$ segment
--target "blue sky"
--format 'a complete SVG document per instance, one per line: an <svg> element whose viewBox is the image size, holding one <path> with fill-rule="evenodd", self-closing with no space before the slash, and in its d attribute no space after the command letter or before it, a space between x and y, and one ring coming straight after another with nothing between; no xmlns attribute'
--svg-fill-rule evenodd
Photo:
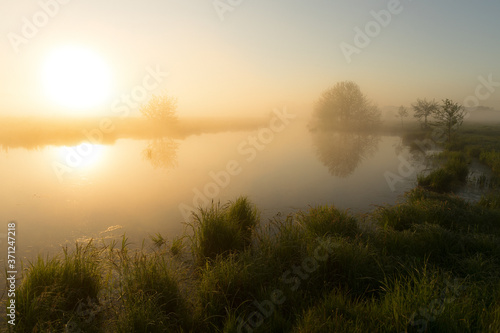
<svg viewBox="0 0 500 333"><path fill-rule="evenodd" d="M41 8L40 2L0 0L3 8L0 14L0 43L2 79L0 83L0 115L67 115L73 112L52 103L43 92L40 72L48 53L57 47L68 44L82 45L99 55L109 67L112 74L112 83L108 99L93 109L83 112L89 115L106 115L115 100L141 82L149 67L160 66L169 73L160 88L179 98L179 115L265 115L276 107L286 106L298 113L309 113L322 91L339 81L352 80L358 83L365 94L381 107L412 103L417 98L450 98L460 102L476 91L479 75L500 82L500 45L498 35L500 31L500 2L492 0L477 2L465 1L400 0L399 11L371 40L369 45L360 49L359 54L353 54L349 64L340 47L342 43L354 44L356 26L363 30L374 18L371 11L380 12L398 1L353 1L243 0L220 18L211 0L189 0L114 1L80 0L62 1L56 14L25 44L20 45L17 53L9 40L8 33L22 34L23 18L31 19ZM496 88L488 99L482 100L481 104L500 108L500 88ZM57 0L41 0L45 3Z"/></svg>

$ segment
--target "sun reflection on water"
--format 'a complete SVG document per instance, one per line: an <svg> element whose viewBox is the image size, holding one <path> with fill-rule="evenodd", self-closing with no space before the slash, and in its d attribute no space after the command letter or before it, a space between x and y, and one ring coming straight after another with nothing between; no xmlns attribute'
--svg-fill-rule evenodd
<svg viewBox="0 0 500 333"><path fill-rule="evenodd" d="M76 146L63 146L58 148L58 152L59 160L67 167L73 170L83 171L87 171L95 168L102 164L104 157L106 149L105 145L96 144L92 144L86 142Z"/></svg>

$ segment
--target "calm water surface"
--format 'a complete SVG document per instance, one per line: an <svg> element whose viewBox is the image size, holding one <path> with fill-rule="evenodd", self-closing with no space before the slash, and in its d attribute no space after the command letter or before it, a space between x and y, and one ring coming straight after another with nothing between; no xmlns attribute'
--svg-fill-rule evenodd
<svg viewBox="0 0 500 333"><path fill-rule="evenodd" d="M44 253L58 251L61 245L89 238L115 238L125 234L138 245L145 238L158 232L170 238L184 232L186 218L182 211L211 200L225 202L245 194L260 208L262 220L266 221L278 212L286 214L318 204L331 204L360 213L370 211L377 205L396 202L400 195L415 186L416 172L396 184L394 192L389 186L384 175L387 171L397 174L402 159L411 162L417 171L424 167L401 144L400 137L308 132L302 122L297 121L279 133L258 137L259 131L225 132L190 136L183 140L162 139L152 140L119 139L114 145L92 146L79 146L80 151L89 154L81 161L69 158L72 169L59 169L59 176L53 166L67 164L68 154L78 148L47 146L37 150L11 149L0 152L0 175L2 189L0 193L0 218L4 226L11 220L17 221L17 244L18 256L32 258L40 252Z"/></svg>

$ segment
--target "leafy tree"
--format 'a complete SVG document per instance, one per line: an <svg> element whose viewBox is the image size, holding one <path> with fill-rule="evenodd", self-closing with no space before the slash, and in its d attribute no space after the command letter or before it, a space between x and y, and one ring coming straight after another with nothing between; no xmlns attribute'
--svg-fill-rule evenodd
<svg viewBox="0 0 500 333"><path fill-rule="evenodd" d="M176 113L177 105L177 98L169 96L166 94L162 94L160 95L153 95L148 102L140 107L140 111L146 118L157 121L162 122L175 122L177 119Z"/></svg>
<svg viewBox="0 0 500 333"><path fill-rule="evenodd" d="M443 100L443 104L438 108L434 115L436 119L434 125L443 128L447 136L448 142L450 142L452 134L462 125L465 115L466 114L463 106L448 99Z"/></svg>
<svg viewBox="0 0 500 333"><path fill-rule="evenodd" d="M349 81L343 81L330 88L323 92L316 105L314 113L315 119L321 126L329 128L365 128L374 125L380 121L380 112L376 106L369 102L356 83Z"/></svg>
<svg viewBox="0 0 500 333"><path fill-rule="evenodd" d="M409 115L408 109L405 107L401 105L398 110L397 116L400 117L401 121L402 128L404 126L403 123L403 118L408 117Z"/></svg>
<svg viewBox="0 0 500 333"><path fill-rule="evenodd" d="M433 100L432 101L428 101L425 99L417 99L416 103L412 105L414 112L414 117L418 119L421 123L423 120L423 125L424 129L429 127L428 122L428 117L432 115L435 111L436 112L439 107L438 103Z"/></svg>

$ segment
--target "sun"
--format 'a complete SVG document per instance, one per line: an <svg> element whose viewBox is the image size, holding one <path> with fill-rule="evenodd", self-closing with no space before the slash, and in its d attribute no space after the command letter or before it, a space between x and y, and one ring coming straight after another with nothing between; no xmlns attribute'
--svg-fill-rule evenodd
<svg viewBox="0 0 500 333"><path fill-rule="evenodd" d="M89 49L78 46L66 46L53 50L47 58L44 64L42 72L42 79L45 92L47 96L54 102L62 106L73 109L84 109L98 106L105 102L110 92L110 70L108 66L98 54Z"/></svg>

